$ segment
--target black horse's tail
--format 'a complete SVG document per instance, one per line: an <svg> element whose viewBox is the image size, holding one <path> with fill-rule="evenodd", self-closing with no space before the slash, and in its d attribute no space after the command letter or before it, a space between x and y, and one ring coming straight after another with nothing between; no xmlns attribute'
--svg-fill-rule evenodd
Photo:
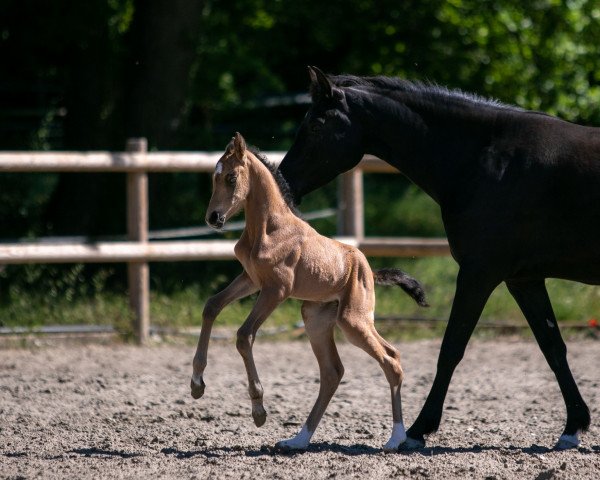
<svg viewBox="0 0 600 480"><path fill-rule="evenodd" d="M390 268L378 269L380 270L373 271L374 280L376 284L383 285L396 285L400 287L409 295L421 306L425 307L429 306L425 298L425 294L421 284L418 281L399 269Z"/></svg>

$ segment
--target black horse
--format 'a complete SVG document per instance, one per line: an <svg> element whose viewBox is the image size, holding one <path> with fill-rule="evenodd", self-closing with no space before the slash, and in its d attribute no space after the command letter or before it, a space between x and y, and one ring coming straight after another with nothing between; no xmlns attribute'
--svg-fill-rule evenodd
<svg viewBox="0 0 600 480"><path fill-rule="evenodd" d="M296 200L355 166L365 154L373 154L397 168L439 204L452 255L459 265L455 296L437 364L437 372L428 397L417 419L408 431L407 447L424 446L424 436L437 430L441 420L443 404L454 369L462 359L468 341L491 292L504 281L523 312L546 359L557 379L566 405L567 422L556 448L570 448L579 445L579 433L589 427L590 415L569 368L566 352L545 286L545 279L551 277L600 285L600 129L576 125L542 113L529 111L438 86L384 77L328 76L311 66L311 91L313 103L300 126L295 141L279 166Z"/></svg>

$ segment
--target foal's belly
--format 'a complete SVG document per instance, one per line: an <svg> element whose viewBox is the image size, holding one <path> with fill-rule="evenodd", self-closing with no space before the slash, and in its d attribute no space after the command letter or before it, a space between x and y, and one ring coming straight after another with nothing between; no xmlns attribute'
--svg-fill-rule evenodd
<svg viewBox="0 0 600 480"><path fill-rule="evenodd" d="M327 302L339 300L340 292L343 291L345 282L343 277L337 272L320 271L317 275L313 274L307 274L307 272L298 272L296 276L291 294L291 297L299 299L320 302Z"/></svg>
<svg viewBox="0 0 600 480"><path fill-rule="evenodd" d="M348 274L348 268L344 250L329 248L328 242L316 242L305 248L296 267L293 288L291 296L298 299L323 302L338 300L340 293L346 286Z"/></svg>

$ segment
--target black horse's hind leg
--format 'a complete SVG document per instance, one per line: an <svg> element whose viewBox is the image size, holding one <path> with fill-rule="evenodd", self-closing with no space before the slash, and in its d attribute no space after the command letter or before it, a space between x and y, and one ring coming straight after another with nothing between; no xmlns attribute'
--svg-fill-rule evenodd
<svg viewBox="0 0 600 480"><path fill-rule="evenodd" d="M557 379L566 405L567 415L567 422L562 436L557 444L557 448L569 448L578 446L578 432L588 430L590 422L590 415L589 410L580 393L570 370L566 357L567 349L561 336L545 285L544 280L536 280L532 281L506 281L510 292L520 306L549 365Z"/></svg>
<svg viewBox="0 0 600 480"><path fill-rule="evenodd" d="M490 294L501 280L492 280L489 275L478 269L470 269L461 267L457 280L456 291L448 324L444 336L438 360L436 375L427 399L418 417L407 432L408 439L405 448L424 447L424 436L437 430L441 420L443 405L453 372L463 357L466 346Z"/></svg>

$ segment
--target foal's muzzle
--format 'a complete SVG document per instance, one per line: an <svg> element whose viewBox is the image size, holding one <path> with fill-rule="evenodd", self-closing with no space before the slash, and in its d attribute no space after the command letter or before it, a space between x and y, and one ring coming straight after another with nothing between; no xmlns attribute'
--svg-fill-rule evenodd
<svg viewBox="0 0 600 480"><path fill-rule="evenodd" d="M206 223L210 226L217 229L221 229L224 226L225 222L225 215L223 215L217 212L218 211L214 211L210 213L210 215L206 217Z"/></svg>

